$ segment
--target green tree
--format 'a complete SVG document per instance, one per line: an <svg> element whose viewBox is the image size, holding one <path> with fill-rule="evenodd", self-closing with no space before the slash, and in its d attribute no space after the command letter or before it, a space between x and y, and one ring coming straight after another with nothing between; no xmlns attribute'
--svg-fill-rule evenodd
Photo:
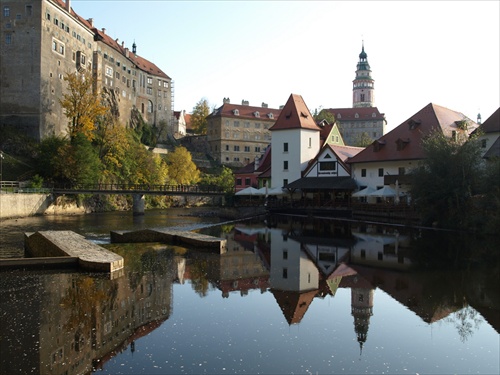
<svg viewBox="0 0 500 375"><path fill-rule="evenodd" d="M95 149L83 133L77 133L70 142L59 148L57 159L54 161L55 177L64 182L79 183L94 183L99 182L102 169L102 165Z"/></svg>
<svg viewBox="0 0 500 375"><path fill-rule="evenodd" d="M61 175L57 169L58 167L61 149L69 144L69 139L58 136L49 136L44 138L43 138L38 147L37 157L35 159L36 163L36 172L47 181L53 181L57 175Z"/></svg>
<svg viewBox="0 0 500 375"><path fill-rule="evenodd" d="M326 109L321 109L318 114L317 109L315 111L314 117L313 115L315 121L318 122L325 120L330 124L334 124L336 121L334 114L333 114L329 111Z"/></svg>
<svg viewBox="0 0 500 375"><path fill-rule="evenodd" d="M353 142L353 146L358 147L366 147L373 143L373 139L365 132L363 132L356 135Z"/></svg>
<svg viewBox="0 0 500 375"><path fill-rule="evenodd" d="M483 174L480 146L476 139L459 140L448 138L440 131L436 131L421 142L426 156L419 166L411 171L412 182L411 187L411 195L416 207L422 215L425 224L437 223L440 227L469 229L475 219L472 197L480 191L481 182Z"/></svg>
<svg viewBox="0 0 500 375"><path fill-rule="evenodd" d="M68 84L68 93L64 94L60 102L65 111L65 114L69 121L68 128L70 137L73 138L79 133L83 134L87 139L92 140L94 135L95 124L98 118L106 113L110 109L103 104L101 96L94 92L92 76L90 72L82 74L76 72L67 74L64 79Z"/></svg>
<svg viewBox="0 0 500 375"><path fill-rule="evenodd" d="M196 104L191 115L191 124L196 134L204 135L207 131L207 118L210 112L209 105L207 100L203 98Z"/></svg>
<svg viewBox="0 0 500 375"><path fill-rule="evenodd" d="M234 184L235 184L233 171L229 168L223 165L221 170L214 174L207 174L202 177L201 183L205 185L213 185L222 188L224 192L229 193L234 193Z"/></svg>

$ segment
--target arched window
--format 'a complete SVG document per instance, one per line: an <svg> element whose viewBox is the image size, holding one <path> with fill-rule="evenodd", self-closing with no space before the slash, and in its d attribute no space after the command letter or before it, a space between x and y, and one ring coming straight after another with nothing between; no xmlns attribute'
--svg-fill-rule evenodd
<svg viewBox="0 0 500 375"><path fill-rule="evenodd" d="M149 100L148 103L148 113L152 113L153 111L153 105L152 101Z"/></svg>
<svg viewBox="0 0 500 375"><path fill-rule="evenodd" d="M141 113L144 114L145 108L144 103L141 103Z"/></svg>

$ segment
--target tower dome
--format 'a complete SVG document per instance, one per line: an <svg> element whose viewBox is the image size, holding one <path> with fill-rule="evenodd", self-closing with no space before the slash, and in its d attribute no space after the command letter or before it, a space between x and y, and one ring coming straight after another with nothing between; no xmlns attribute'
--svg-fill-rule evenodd
<svg viewBox="0 0 500 375"><path fill-rule="evenodd" d="M362 50L359 56L359 60L357 64L356 76L353 82L353 108L366 107L374 107L374 81L371 76L371 69L367 59L367 55L364 49L364 42L362 45Z"/></svg>

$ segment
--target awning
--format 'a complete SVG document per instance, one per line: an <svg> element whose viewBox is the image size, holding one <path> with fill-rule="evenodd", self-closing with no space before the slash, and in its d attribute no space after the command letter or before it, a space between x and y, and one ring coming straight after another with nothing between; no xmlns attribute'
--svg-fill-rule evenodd
<svg viewBox="0 0 500 375"><path fill-rule="evenodd" d="M359 191L352 194L352 197L366 197L368 196L376 190L370 187L367 187Z"/></svg>
<svg viewBox="0 0 500 375"><path fill-rule="evenodd" d="M248 187L235 193L235 195L252 195L250 196L259 195L265 195L259 191L261 190L252 187Z"/></svg>
<svg viewBox="0 0 500 375"><path fill-rule="evenodd" d="M396 191L388 186L384 186L384 187L376 191L369 194L369 196L376 197L382 197L380 198L387 197L395 197L396 195Z"/></svg>
<svg viewBox="0 0 500 375"><path fill-rule="evenodd" d="M355 180L350 177L304 177L292 182L284 187L291 190L297 189L304 190L317 190L315 191L324 190L355 190L357 186Z"/></svg>

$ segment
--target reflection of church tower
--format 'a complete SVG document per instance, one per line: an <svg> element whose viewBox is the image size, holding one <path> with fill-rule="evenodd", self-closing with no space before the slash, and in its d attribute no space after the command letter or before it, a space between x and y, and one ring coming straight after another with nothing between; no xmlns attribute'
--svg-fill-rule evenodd
<svg viewBox="0 0 500 375"><path fill-rule="evenodd" d="M374 107L374 81L371 76L370 66L367 60L367 55L364 50L364 43L362 46L362 51L359 55L359 60L357 65L356 76L355 80L353 82L353 108L366 107Z"/></svg>
<svg viewBox="0 0 500 375"><path fill-rule="evenodd" d="M360 343L360 352L367 338L370 317L373 313L373 301L374 289L360 288L351 288L351 313L354 318L354 324L358 342Z"/></svg>

